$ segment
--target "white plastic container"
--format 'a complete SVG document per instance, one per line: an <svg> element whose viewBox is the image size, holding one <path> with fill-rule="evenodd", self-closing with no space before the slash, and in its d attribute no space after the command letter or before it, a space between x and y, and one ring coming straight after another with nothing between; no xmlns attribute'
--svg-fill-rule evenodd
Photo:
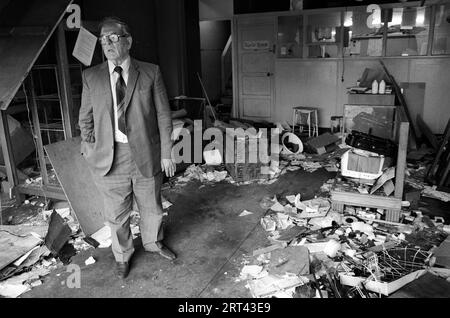
<svg viewBox="0 0 450 318"><path fill-rule="evenodd" d="M385 92L386 84L384 80L382 80L379 85L378 93L381 94L385 94Z"/></svg>
<svg viewBox="0 0 450 318"><path fill-rule="evenodd" d="M372 94L378 94L378 83L375 79L372 83Z"/></svg>

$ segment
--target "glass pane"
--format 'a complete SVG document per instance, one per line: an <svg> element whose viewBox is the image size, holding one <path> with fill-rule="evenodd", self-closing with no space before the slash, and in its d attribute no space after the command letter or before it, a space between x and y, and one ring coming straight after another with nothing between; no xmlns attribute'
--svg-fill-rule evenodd
<svg viewBox="0 0 450 318"><path fill-rule="evenodd" d="M367 12L367 10L364 6L363 8L355 8L354 10L345 12L344 19L344 56L360 57L373 56L382 56L383 29L383 25L381 22L381 14L374 13L371 20L370 18L373 12Z"/></svg>
<svg viewBox="0 0 450 318"><path fill-rule="evenodd" d="M427 53L428 40L430 21L431 11L430 7L407 7L403 8L396 8L385 11L388 16L388 29L386 55L389 56L405 56L426 55Z"/></svg>
<svg viewBox="0 0 450 318"><path fill-rule="evenodd" d="M277 56L281 58L297 58L302 57L303 31L302 22L302 16L284 16L278 18L278 49Z"/></svg>
<svg viewBox="0 0 450 318"><path fill-rule="evenodd" d="M450 4L442 5L437 7L434 37L432 54L438 55L439 54L450 54Z"/></svg>
<svg viewBox="0 0 450 318"><path fill-rule="evenodd" d="M341 12L332 12L334 13L314 14L308 16L307 37L308 53L308 57L338 57L338 46L340 41L341 29Z"/></svg>

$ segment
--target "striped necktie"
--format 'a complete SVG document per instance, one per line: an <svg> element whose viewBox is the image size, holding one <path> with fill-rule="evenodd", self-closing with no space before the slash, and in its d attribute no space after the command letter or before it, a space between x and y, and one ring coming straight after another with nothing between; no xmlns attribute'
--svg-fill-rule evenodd
<svg viewBox="0 0 450 318"><path fill-rule="evenodd" d="M116 88L115 86L116 92L117 108L118 126L119 130L126 135L125 109L124 105L125 101L126 84L122 76L122 67L118 66L116 66L114 70L114 71L118 73L118 78L116 82Z"/></svg>

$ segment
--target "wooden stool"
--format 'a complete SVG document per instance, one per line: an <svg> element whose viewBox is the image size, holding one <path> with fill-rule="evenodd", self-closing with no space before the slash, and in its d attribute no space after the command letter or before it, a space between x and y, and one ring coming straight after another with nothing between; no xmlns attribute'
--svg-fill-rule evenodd
<svg viewBox="0 0 450 318"><path fill-rule="evenodd" d="M318 137L318 113L317 109L308 107L296 106L298 107L293 107L293 131L295 134L295 127L298 123L299 127L299 131L303 133L303 125L301 122L301 118L302 114L306 115L307 119L306 124L308 127L308 135L309 137L314 136ZM298 120L299 115L300 117L300 123Z"/></svg>

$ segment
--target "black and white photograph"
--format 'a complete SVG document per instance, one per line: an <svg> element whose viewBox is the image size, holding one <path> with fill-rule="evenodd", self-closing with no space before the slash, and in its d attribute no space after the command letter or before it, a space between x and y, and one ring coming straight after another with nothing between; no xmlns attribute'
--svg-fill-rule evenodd
<svg viewBox="0 0 450 318"><path fill-rule="evenodd" d="M378 302L394 299L450 298L450 0L127 0L0 0L0 298L13 302L31 299L153 299L149 304L167 314L213 314L302 312L308 304L298 298L316 299L309 310L318 311L324 299L342 298Z"/></svg>

